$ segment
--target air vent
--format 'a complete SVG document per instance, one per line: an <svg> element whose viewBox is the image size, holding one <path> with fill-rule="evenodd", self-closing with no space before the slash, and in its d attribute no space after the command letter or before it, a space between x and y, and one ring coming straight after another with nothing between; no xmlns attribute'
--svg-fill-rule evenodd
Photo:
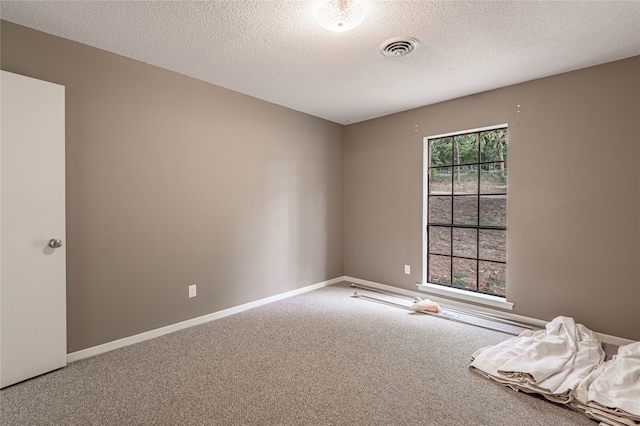
<svg viewBox="0 0 640 426"><path fill-rule="evenodd" d="M413 51L417 47L418 41L417 39L410 37L396 37L386 41L381 45L380 50L381 54L388 57L398 57L406 55Z"/></svg>

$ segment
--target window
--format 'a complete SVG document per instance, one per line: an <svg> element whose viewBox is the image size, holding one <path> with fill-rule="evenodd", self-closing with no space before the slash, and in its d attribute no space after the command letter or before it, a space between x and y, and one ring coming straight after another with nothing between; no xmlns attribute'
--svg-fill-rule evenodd
<svg viewBox="0 0 640 426"><path fill-rule="evenodd" d="M427 279L428 283L435 284L502 297L506 296L506 230L508 133L506 126L428 138L427 183Z"/></svg>

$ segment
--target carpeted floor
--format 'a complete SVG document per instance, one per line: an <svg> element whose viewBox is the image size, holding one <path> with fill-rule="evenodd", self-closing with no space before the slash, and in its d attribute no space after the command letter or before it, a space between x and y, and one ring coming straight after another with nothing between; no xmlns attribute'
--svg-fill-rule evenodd
<svg viewBox="0 0 640 426"><path fill-rule="evenodd" d="M0 424L5 425L395 425L556 425L596 425L584 415L534 396L514 392L469 371L470 354L480 347L497 343L512 336L425 315L413 314L401 309L350 297L354 290L343 283L290 298L155 339L73 363L64 368L0 391Z"/></svg>

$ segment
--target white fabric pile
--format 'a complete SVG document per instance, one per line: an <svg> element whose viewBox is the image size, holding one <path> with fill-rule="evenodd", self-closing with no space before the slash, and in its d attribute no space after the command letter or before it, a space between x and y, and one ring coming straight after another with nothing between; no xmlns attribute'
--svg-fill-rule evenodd
<svg viewBox="0 0 640 426"><path fill-rule="evenodd" d="M613 358L594 370L577 388L573 394L574 400L570 403L572 407L584 412L590 417L608 425L621 426L640 424L640 341L631 344L619 347L618 353Z"/></svg>
<svg viewBox="0 0 640 426"><path fill-rule="evenodd" d="M540 394L552 401L568 405L607 425L621 426L640 425L640 342L621 347L616 357L604 364L605 355L597 335L571 318L560 316L549 322L544 330L533 331L527 330L516 337L495 345L479 349L472 356L471 369L517 391Z"/></svg>
<svg viewBox="0 0 640 426"><path fill-rule="evenodd" d="M568 317L557 317L546 325L546 329L536 331L528 330L513 338L496 345L480 349L473 354L473 361L470 368L514 389L530 393L538 393L555 402L566 403L570 401L571 393L590 372L603 363L605 356L598 337L595 333Z"/></svg>

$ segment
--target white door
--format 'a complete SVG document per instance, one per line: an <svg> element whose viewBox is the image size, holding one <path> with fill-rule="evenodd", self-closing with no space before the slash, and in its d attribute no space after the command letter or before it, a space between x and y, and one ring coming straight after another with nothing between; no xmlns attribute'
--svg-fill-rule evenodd
<svg viewBox="0 0 640 426"><path fill-rule="evenodd" d="M0 82L1 103L0 116L0 363L0 387L4 387L66 365L66 268L65 245L55 248L49 245L51 239L65 240L65 168L64 87L54 84L2 71Z"/></svg>

